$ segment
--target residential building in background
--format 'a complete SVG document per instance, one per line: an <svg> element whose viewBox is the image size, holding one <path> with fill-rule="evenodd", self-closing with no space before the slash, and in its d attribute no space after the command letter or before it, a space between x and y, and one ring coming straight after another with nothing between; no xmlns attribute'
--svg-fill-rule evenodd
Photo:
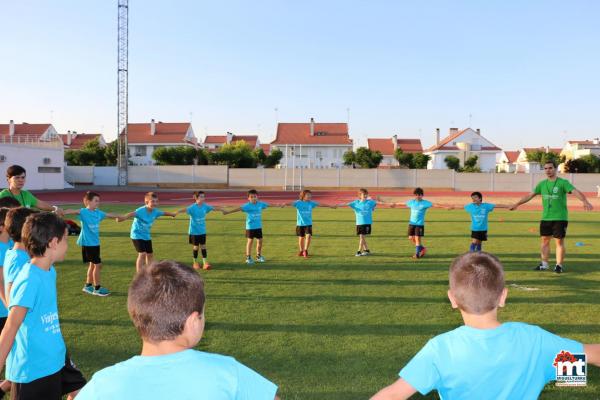
<svg viewBox="0 0 600 400"><path fill-rule="evenodd" d="M539 172L543 171L543 166L539 162L531 161L527 160L527 154L530 153L540 151L548 153L550 152L560 154L561 150L560 148L551 148L547 146L546 147L530 148L524 148L519 151L519 154L515 163L516 169L514 172L519 173L530 173Z"/></svg>
<svg viewBox="0 0 600 400"><path fill-rule="evenodd" d="M271 149L277 148L284 154L280 162L281 167L294 168L338 168L343 166L343 153L353 150L353 142L349 136L347 123L316 123L312 117L309 123L279 123L275 139L271 143Z"/></svg>
<svg viewBox="0 0 600 400"><path fill-rule="evenodd" d="M93 134L79 133L75 131L69 131L65 134L59 134L64 146L65 150L79 150L88 142L92 140L97 139L99 143L100 147L106 147L106 142L102 134Z"/></svg>
<svg viewBox="0 0 600 400"><path fill-rule="evenodd" d="M600 138L596 138L592 140L567 141L564 147L560 151L560 155L565 156L566 160L577 159L587 155L591 155L600 156Z"/></svg>
<svg viewBox="0 0 600 400"><path fill-rule="evenodd" d="M220 148L226 144L234 144L241 141L245 142L253 149L261 147L261 144L258 135L237 135L229 132L225 135L207 135L202 143L202 147L210 151L216 150Z"/></svg>
<svg viewBox="0 0 600 400"><path fill-rule="evenodd" d="M517 165L516 163L520 153L519 149L514 151L503 151L497 164L497 172L515 173L517 169Z"/></svg>
<svg viewBox="0 0 600 400"><path fill-rule="evenodd" d="M410 139L406 138L402 139L398 139L397 135L394 135L390 138L367 138L367 147L372 151L379 151L384 156L379 166L399 166L398 162L395 158L395 153L399 148L405 153L421 153L423 150L420 139Z"/></svg>

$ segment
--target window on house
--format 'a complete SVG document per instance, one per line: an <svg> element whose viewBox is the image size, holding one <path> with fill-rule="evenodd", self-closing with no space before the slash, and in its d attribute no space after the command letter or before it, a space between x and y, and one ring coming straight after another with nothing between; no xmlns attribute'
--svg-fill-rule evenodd
<svg viewBox="0 0 600 400"><path fill-rule="evenodd" d="M60 173L61 171L61 167L38 167L38 173Z"/></svg>
<svg viewBox="0 0 600 400"><path fill-rule="evenodd" d="M146 146L135 146L135 150L134 152L135 156L146 156Z"/></svg>

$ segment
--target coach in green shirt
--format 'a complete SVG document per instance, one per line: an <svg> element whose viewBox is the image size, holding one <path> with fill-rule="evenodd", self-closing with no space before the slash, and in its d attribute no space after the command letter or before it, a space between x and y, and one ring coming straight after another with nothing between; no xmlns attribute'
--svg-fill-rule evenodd
<svg viewBox="0 0 600 400"><path fill-rule="evenodd" d="M589 211L594 208L589 202L583 193L578 190L567 180L557 176L556 165L552 162L546 162L544 168L547 178L539 182L532 193L524 197L509 209L514 210L519 206L529 201L534 197L538 195L542 195L543 210L542 219L540 223L541 249L541 263L533 270L542 271L548 269L548 264L551 238L554 237L556 245L556 264L554 272L559 273L563 273L563 266L565 251L564 240L568 223L567 194L573 193L583 204L585 210Z"/></svg>
<svg viewBox="0 0 600 400"><path fill-rule="evenodd" d="M37 198L28 191L23 189L26 179L26 170L22 167L18 165L13 165L7 168L6 174L9 187L1 191L0 192L0 198L11 197L18 201L23 207L34 208L45 211L53 211L62 216L62 210L56 206L53 206L46 202Z"/></svg>

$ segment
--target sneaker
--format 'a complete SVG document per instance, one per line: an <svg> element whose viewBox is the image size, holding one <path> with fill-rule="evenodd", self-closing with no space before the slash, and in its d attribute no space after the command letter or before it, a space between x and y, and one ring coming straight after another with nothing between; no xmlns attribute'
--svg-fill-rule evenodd
<svg viewBox="0 0 600 400"><path fill-rule="evenodd" d="M308 258L308 251L306 250L305 249L302 253L302 255L304 258Z"/></svg>
<svg viewBox="0 0 600 400"><path fill-rule="evenodd" d="M558 274L562 273L563 272L563 268L562 266L557 264L554 269L554 272Z"/></svg>
<svg viewBox="0 0 600 400"><path fill-rule="evenodd" d="M94 287L91 285L85 285L82 290L85 293L89 294L93 294L94 290Z"/></svg>
<svg viewBox="0 0 600 400"><path fill-rule="evenodd" d="M100 287L98 290L94 289L92 294L98 296L104 297L110 295L110 291L106 288L104 287Z"/></svg>
<svg viewBox="0 0 600 400"><path fill-rule="evenodd" d="M208 270L212 269L212 265L209 263L207 262L203 264L202 269L204 270Z"/></svg>
<svg viewBox="0 0 600 400"><path fill-rule="evenodd" d="M257 257L256 260L256 261L260 263L264 263L266 261L264 257L261 255Z"/></svg>
<svg viewBox="0 0 600 400"><path fill-rule="evenodd" d="M421 258L425 256L426 252L426 248L424 247L422 247L421 251L419 253L419 258Z"/></svg>
<svg viewBox="0 0 600 400"><path fill-rule="evenodd" d="M371 250L365 250L363 251L362 252L362 256L369 256L371 254L370 251Z"/></svg>
<svg viewBox="0 0 600 400"><path fill-rule="evenodd" d="M254 260L250 257L247 257L246 260L246 264L254 264Z"/></svg>
<svg viewBox="0 0 600 400"><path fill-rule="evenodd" d="M361 251L357 251L355 255L357 257L363 256L363 253Z"/></svg>
<svg viewBox="0 0 600 400"><path fill-rule="evenodd" d="M532 270L537 271L544 271L548 269L548 267L544 266L542 265L544 264L540 264Z"/></svg>
<svg viewBox="0 0 600 400"><path fill-rule="evenodd" d="M197 261L194 261L193 264L193 269L198 270L202 267L201 266Z"/></svg>

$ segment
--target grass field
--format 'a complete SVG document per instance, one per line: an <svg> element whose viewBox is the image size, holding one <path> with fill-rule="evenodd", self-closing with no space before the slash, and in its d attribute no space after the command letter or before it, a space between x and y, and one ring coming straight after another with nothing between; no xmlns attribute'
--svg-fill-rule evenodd
<svg viewBox="0 0 600 400"><path fill-rule="evenodd" d="M314 213L315 235L310 260L296 257L295 209L266 209L264 216L265 245L263 253L268 262L251 266L244 265L244 215L212 213L208 219L208 252L214 270L201 273L207 283L206 333L198 348L205 351L231 355L278 384L282 399L366 399L380 388L396 379L398 371L431 337L459 326L462 322L459 313L452 310L446 296L448 266L453 257L469 248L469 216L463 211L431 210L428 214L425 242L428 248L428 256L416 262L409 258L414 249L405 237L408 214L406 210L380 209L375 211L373 230L369 243L373 256L354 257L358 240L354 235L354 215L350 209L317 209ZM497 211L490 215L490 239L483 248L497 255L505 265L509 296L507 305L500 313L500 319L537 324L558 334L584 342L600 342L600 255L600 213L572 213L567 244L566 273L560 276L547 272L530 271L538 262L538 211ZM134 273L135 252L128 236L130 222L105 221L101 226L103 270L103 283L114 292L106 299L81 293L85 272L75 238L71 238L68 258L58 266L59 303L62 329L72 357L88 378L97 370L139 353L140 342L126 312L127 287ZM161 218L155 223L152 234L155 256L191 263L191 248L187 243L187 218L181 214L177 219ZM542 394L542 399L594 399L600 396L600 369L590 367L587 388L559 388L549 385ZM134 206L104 206L102 210L117 212L132 211ZM586 246L576 247L575 242L584 242Z"/></svg>

